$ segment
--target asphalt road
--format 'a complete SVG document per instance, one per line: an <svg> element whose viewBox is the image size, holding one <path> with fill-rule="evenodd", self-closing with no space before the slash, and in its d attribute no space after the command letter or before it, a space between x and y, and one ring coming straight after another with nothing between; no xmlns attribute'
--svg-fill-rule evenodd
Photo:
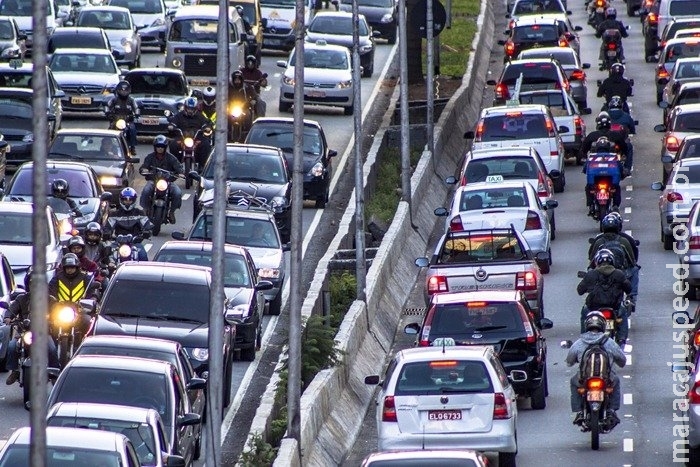
<svg viewBox="0 0 700 467"><path fill-rule="evenodd" d="M669 364L673 359L673 325L671 317L675 295L672 289L673 278L667 267L679 262L673 253L664 251L659 240L658 192L650 190L650 184L661 177L660 155L661 134L653 132L653 126L661 122L661 111L655 104L654 81L654 64L646 64L643 59L643 42L639 17L627 18L623 2L616 5L619 19L630 26L630 37L623 40L627 64L626 76L635 79L635 96L631 98L634 117L640 121L634 141L635 152L633 176L623 182L622 214L625 220L624 229L640 241L640 284L637 311L632 317L629 341L625 348L629 364L619 372L622 383L623 405L618 413L623 422L612 433L602 436L600 452L590 451L590 437L573 426L569 403L569 378L577 367L567 368L564 362L566 351L559 347L559 341L576 339L579 333L579 316L583 298L576 295L577 271L585 268L589 237L597 234L597 223L587 217L583 197L585 178L578 166L567 165L567 190L557 196L557 238L553 245L553 264L550 275L545 276L545 306L547 317L554 321L554 328L544 332L548 341L548 368L550 393L545 411L531 411L527 400L519 403L518 433L519 449L517 460L519 467L564 465L647 466L672 465L673 442L681 438L672 431L679 423L673 419L674 388ZM569 2L574 24L581 25L582 60L593 64L588 73L588 102L594 113L585 118L589 132L595 129L594 119L603 102L595 96L596 80L606 77L606 72L597 71L597 62L600 40L594 37L592 28L587 25L582 2ZM377 449L375 407L373 402L364 418L359 438L344 465L350 467L359 465L363 457ZM404 313L393 351L412 346L413 340L402 333L405 323L420 322L422 317ZM503 56L502 48L495 46L490 72L495 80L499 75ZM421 277L406 308L423 306ZM505 29L504 6L498 5L496 33ZM492 90L486 89L483 106L491 106ZM693 311L698 303L691 302L689 310Z"/></svg>
<svg viewBox="0 0 700 467"><path fill-rule="evenodd" d="M338 156L334 160L334 177L331 188L331 194L336 185L342 183L346 171L342 169L348 158L348 148L353 136L352 116L344 116L341 108L306 106L305 118L317 120L322 124L330 148L338 151ZM0 428L0 446L14 430L29 423L29 413L22 408L21 388L17 385L9 387L0 382L0 410L3 414L3 422ZM224 419L222 438L226 437L253 375L259 378L260 353L254 362L234 361L231 404ZM172 231L184 231L191 226L193 190L185 190L183 181L179 181L183 190L183 207L177 214L177 223L173 225L164 225L160 235L143 243L151 258L162 244L171 239ZM278 116L279 81L283 69L276 66L276 61L286 58L287 53L264 51L261 69L269 75L270 88L263 92L263 99L268 103L266 116ZM380 40L375 57L375 74L370 78L363 78L361 91L364 111L377 84L386 63L390 61L393 47ZM86 114L64 114L63 128L106 128L109 124L103 116ZM303 223L304 236L303 251L305 252L318 227L323 210L316 210L311 202L307 202L303 211ZM269 340L279 333L286 335L286 328L278 325L278 316L264 316L263 352ZM155 49L144 49L142 63L143 67L164 66L164 56ZM140 139L136 155L142 159L152 150L151 139ZM327 208L340 209L340 198L336 199L332 196ZM135 189L140 193L145 183L137 174ZM287 281L284 292L284 304L287 300L289 286Z"/></svg>

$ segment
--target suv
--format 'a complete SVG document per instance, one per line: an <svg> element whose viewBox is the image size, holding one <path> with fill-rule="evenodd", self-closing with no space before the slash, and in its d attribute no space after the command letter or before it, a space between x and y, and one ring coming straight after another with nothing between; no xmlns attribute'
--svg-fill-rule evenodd
<svg viewBox="0 0 700 467"><path fill-rule="evenodd" d="M323 128L320 123L314 120L304 119L304 130L303 167L304 177L303 200L314 200L316 208L324 208L329 199L332 174L332 158L337 156L337 151L329 149ZM283 117L262 117L256 119L249 131L245 143L250 144L255 144L278 147L283 151L288 167L293 167L294 149L294 142L293 133L294 119Z"/></svg>
<svg viewBox="0 0 700 467"><path fill-rule="evenodd" d="M272 282L273 287L265 292L265 297L269 304L268 312L272 315L279 315L282 307L282 292L286 271L286 265L284 251L290 251L289 243L282 243L272 213L264 208L231 205L226 211L226 243L241 246L247 248L253 258L259 278ZM195 240L212 241L212 233L213 214L210 207L201 212L187 234L180 232L173 232L172 237L177 240Z"/></svg>
<svg viewBox="0 0 700 467"><path fill-rule="evenodd" d="M159 262L131 262L123 264L116 270L102 299L100 312L95 319L89 332L90 335L130 335L159 338L178 341L186 349L195 372L203 378L207 379L210 369L208 363L208 350L209 316L211 289L211 269L207 267ZM235 323L230 322L222 309L223 330L223 388L230 388L232 378L233 346L235 339ZM230 403L230 391L223 390L223 407Z"/></svg>
<svg viewBox="0 0 700 467"><path fill-rule="evenodd" d="M548 107L537 104L484 108L474 131L467 131L464 138L473 140L472 149L503 148L509 148L515 146L530 146L537 150L544 163L548 173L552 180L555 192L563 192L566 182L564 168L565 151L559 132L567 133L570 128L562 126L558 128Z"/></svg>
<svg viewBox="0 0 700 467"><path fill-rule="evenodd" d="M429 347L439 338L452 339L458 345L494 345L507 373L512 375L514 370L524 372L527 378L514 384L516 393L521 396L530 397L532 409L540 410L546 407L547 385L546 360L547 354L546 340L540 330L549 329L553 326L552 321L546 318L535 319L534 314L521 291L477 291L434 295L421 324L415 323L408 324L403 331L407 334L418 336L416 346Z"/></svg>
<svg viewBox="0 0 700 467"><path fill-rule="evenodd" d="M676 20L680 19L691 18L700 16L700 3L696 0L661 0L659 4L658 21L658 27L657 31L664 31L667 23L674 19Z"/></svg>
<svg viewBox="0 0 700 467"><path fill-rule="evenodd" d="M546 89L564 89L568 92L570 87L565 72L557 60L551 58L541 59L515 60L507 62L498 80L488 80L486 84L495 86L493 106L502 105L512 98L518 78L523 75L520 91L526 91Z"/></svg>
<svg viewBox="0 0 700 467"><path fill-rule="evenodd" d="M510 35L506 41L500 40L497 43L504 46L504 61L508 61L516 58L520 52L531 48L546 47L569 47L569 41L566 37L564 27L557 18L552 17L538 16L526 16L516 20L511 28L503 33ZM576 38L571 31L569 36L572 40Z"/></svg>

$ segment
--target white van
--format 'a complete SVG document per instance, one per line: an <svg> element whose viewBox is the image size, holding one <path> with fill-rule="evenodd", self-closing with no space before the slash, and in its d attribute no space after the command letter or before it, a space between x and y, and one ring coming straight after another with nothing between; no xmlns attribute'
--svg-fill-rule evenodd
<svg viewBox="0 0 700 467"><path fill-rule="evenodd" d="M659 6L657 35L664 31L666 24L672 19L692 18L700 16L700 1L696 0L661 0Z"/></svg>
<svg viewBox="0 0 700 467"><path fill-rule="evenodd" d="M263 30L263 47L267 49L290 51L294 49L295 45L295 37L292 25L296 18L296 0L259 0L263 18L266 19L266 24ZM313 12L315 0L305 0L304 24L308 25L311 19L311 13Z"/></svg>
<svg viewBox="0 0 700 467"><path fill-rule="evenodd" d="M33 43L32 36L32 4L37 0L0 0L0 16L13 16L22 34L27 34L27 39L25 44L27 48L26 57L30 56ZM55 28L62 25L62 20L58 20L58 12L53 0L43 0L47 6L46 21L47 34L49 37Z"/></svg>
<svg viewBox="0 0 700 467"><path fill-rule="evenodd" d="M167 8L163 0L111 0L102 3L111 6L123 7L129 9L133 19L133 22L137 29L140 29L151 26L157 26L165 24L165 19Z"/></svg>
<svg viewBox="0 0 700 467"><path fill-rule="evenodd" d="M166 66L181 70L185 73L189 85L198 88L216 84L217 66L217 48L218 6L210 5L197 5L195 6L184 6L178 9L174 16L166 37ZM233 6L229 10L229 74L244 66L247 38L242 20Z"/></svg>

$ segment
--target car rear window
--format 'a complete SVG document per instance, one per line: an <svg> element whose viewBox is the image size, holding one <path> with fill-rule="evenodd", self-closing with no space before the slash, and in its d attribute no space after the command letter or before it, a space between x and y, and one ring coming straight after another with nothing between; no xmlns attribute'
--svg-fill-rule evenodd
<svg viewBox="0 0 700 467"><path fill-rule="evenodd" d="M557 41L559 36L557 27L553 25L530 25L526 26L519 26L513 29L512 39L517 42L532 42Z"/></svg>
<svg viewBox="0 0 700 467"><path fill-rule="evenodd" d="M575 53L569 48L563 47L554 52L549 49L548 51L542 52L537 49L530 49L524 52L523 53L523 59L531 59L552 58L557 60L562 65L576 65L576 60Z"/></svg>
<svg viewBox="0 0 700 467"><path fill-rule="evenodd" d="M700 132L700 112L678 112L675 117L672 124L672 131L681 132Z"/></svg>
<svg viewBox="0 0 700 467"><path fill-rule="evenodd" d="M515 15L523 15L548 12L549 13L565 12L558 0L521 0L515 5L514 12Z"/></svg>
<svg viewBox="0 0 700 467"><path fill-rule="evenodd" d="M437 305L433 315L430 332L431 337L449 335L459 341L459 337L470 339L473 333L506 332L523 331L523 324L517 304L513 302L469 302L467 303Z"/></svg>
<svg viewBox="0 0 700 467"><path fill-rule="evenodd" d="M439 264L445 264L467 262L493 262L519 260L527 257L516 237L509 233L498 233L489 231L457 236L451 234L444 243L439 258Z"/></svg>
<svg viewBox="0 0 700 467"><path fill-rule="evenodd" d="M246 144L255 144L271 146L279 148L286 153L292 153L294 149L294 139L293 124L277 123L257 123L252 126L250 131L246 138ZM303 135L303 149L304 153L317 155L321 154L321 137L317 128L305 125Z"/></svg>
<svg viewBox="0 0 700 467"><path fill-rule="evenodd" d="M696 184L700 183L700 165L687 165L679 167L675 174L674 183L679 185Z"/></svg>
<svg viewBox="0 0 700 467"><path fill-rule="evenodd" d="M700 28L700 21L695 21L689 22L684 21L680 22L673 22L669 24L667 28L667 32L663 39L666 40L675 36L677 31L685 29Z"/></svg>
<svg viewBox="0 0 700 467"><path fill-rule="evenodd" d="M546 125L545 116L541 114L524 114L520 112L510 112L503 115L486 116L483 120L483 129L480 135L483 142L494 141L503 141L521 139L536 139L549 137L549 132Z"/></svg>
<svg viewBox="0 0 700 467"><path fill-rule="evenodd" d="M680 58L689 57L695 57L700 56L700 41L693 39L688 39L688 42L685 43L672 45L667 47L664 59L664 63L673 63Z"/></svg>
<svg viewBox="0 0 700 467"><path fill-rule="evenodd" d="M693 0L678 0L669 2L669 15L674 16L684 16L682 15L691 16L695 16L700 15L700 2Z"/></svg>
<svg viewBox="0 0 700 467"><path fill-rule="evenodd" d="M245 181L253 183L283 184L287 182L288 176L282 159L278 153L269 153L271 152L260 153L253 150L238 149L235 147L227 149L227 180L238 181ZM203 176L208 179L213 179L215 166L214 158L210 158L207 163L203 172Z"/></svg>
<svg viewBox="0 0 700 467"><path fill-rule="evenodd" d="M57 467L81 465L85 465L107 467L119 467L123 466L119 453L78 448L54 447L49 446L46 450L47 467ZM28 445L14 445L9 447L7 452L4 455L0 467L11 467L23 465L30 465L30 449Z"/></svg>
<svg viewBox="0 0 700 467"><path fill-rule="evenodd" d="M503 188L496 187L484 189L463 191L460 200L459 210L464 211L477 210L493 208L518 207L525 207L529 205L527 193L523 187L513 187Z"/></svg>
<svg viewBox="0 0 700 467"><path fill-rule="evenodd" d="M465 176L465 182L470 183L485 181L488 175L501 175L505 180L514 179L531 179L538 178L538 168L534 159L527 157L505 157L485 158L472 161L467 165Z"/></svg>
<svg viewBox="0 0 700 467"><path fill-rule="evenodd" d="M227 217L226 224L226 243L248 247L273 248L280 248L278 240L278 235L274 232L275 226L271 221L267 220L238 217ZM190 240L212 240L212 216L205 215L199 217L189 239Z"/></svg>
<svg viewBox="0 0 700 467"><path fill-rule="evenodd" d="M408 363L401 368L394 394L398 396L407 395L441 395L447 393L486 393L493 392L493 386L486 366L481 361L449 360L432 361Z"/></svg>
<svg viewBox="0 0 700 467"><path fill-rule="evenodd" d="M519 100L521 104L538 104L547 106L556 117L556 111L563 112L563 116L567 114L567 109L564 100L564 95L560 92L545 92L543 93L532 93L534 94L522 93L519 96Z"/></svg>
<svg viewBox="0 0 700 467"><path fill-rule="evenodd" d="M22 71L12 71L4 70L0 72L0 87L27 88L31 88L30 84L32 77L32 70Z"/></svg>
<svg viewBox="0 0 700 467"><path fill-rule="evenodd" d="M81 48L106 49L107 47L101 34L96 34L89 32L85 33L81 33L61 34L53 36L48 40L48 52L51 53L60 48Z"/></svg>
<svg viewBox="0 0 700 467"><path fill-rule="evenodd" d="M142 358L168 362L177 367L178 363L176 355L171 353L163 352L146 348L135 348L127 346L107 345L94 345L89 343L85 343L79 347L75 355L96 355L119 356L124 356Z"/></svg>
<svg viewBox="0 0 700 467"><path fill-rule="evenodd" d="M686 90L680 93L674 105L692 104L696 103L700 103L700 89L689 89L691 90Z"/></svg>
<svg viewBox="0 0 700 467"><path fill-rule="evenodd" d="M542 83L559 83L559 77L555 64L551 63L534 63L511 65L507 66L502 77L502 82L507 85L513 85L522 73L523 76L523 82L535 84Z"/></svg>

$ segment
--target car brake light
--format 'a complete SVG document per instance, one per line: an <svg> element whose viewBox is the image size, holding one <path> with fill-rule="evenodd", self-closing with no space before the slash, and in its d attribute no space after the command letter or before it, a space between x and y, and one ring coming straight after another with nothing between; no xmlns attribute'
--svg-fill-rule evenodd
<svg viewBox="0 0 700 467"><path fill-rule="evenodd" d="M476 128L474 141L476 142L480 142L482 138L484 131L484 122L483 120L478 123Z"/></svg>
<svg viewBox="0 0 700 467"><path fill-rule="evenodd" d="M538 197L548 197L549 195L545 181L542 172L538 172L538 185L537 189L538 193Z"/></svg>
<svg viewBox="0 0 700 467"><path fill-rule="evenodd" d="M675 152L678 150L679 146L679 142L677 137L672 135L670 135L666 137L666 143L665 141L666 150L670 152Z"/></svg>
<svg viewBox="0 0 700 467"><path fill-rule="evenodd" d="M504 394L499 392L500 393L494 393L494 402L493 419L508 419L511 417L510 408L510 401L506 399Z"/></svg>
<svg viewBox="0 0 700 467"><path fill-rule="evenodd" d="M560 38L558 43L559 47L567 47L569 46L569 42L564 38Z"/></svg>
<svg viewBox="0 0 700 467"><path fill-rule="evenodd" d="M654 24L658 23L658 16L654 13L649 13L647 16L647 21L650 23Z"/></svg>
<svg viewBox="0 0 700 467"><path fill-rule="evenodd" d="M429 334L430 334L431 326L427 325L424 325L422 329L420 341L419 339L419 346L422 347L429 347L430 345Z"/></svg>
<svg viewBox="0 0 700 467"><path fill-rule="evenodd" d="M552 121L548 118L545 118L545 125L548 132L548 136L551 137L555 137L554 125ZM557 156L558 152L557 151L553 151L549 153L552 156Z"/></svg>
<svg viewBox="0 0 700 467"><path fill-rule="evenodd" d="M583 136L583 122L582 118L578 115L577 114L574 118L575 130L575 134L578 136Z"/></svg>
<svg viewBox="0 0 700 467"><path fill-rule="evenodd" d="M453 367L457 366L457 361L430 361L429 366L433 368L448 367Z"/></svg>
<svg viewBox="0 0 700 467"><path fill-rule="evenodd" d="M428 294L433 294L443 292L448 292L447 276L431 276L428 280Z"/></svg>
<svg viewBox="0 0 700 467"><path fill-rule="evenodd" d="M395 406L394 396L385 396L383 405L382 418L382 422L397 422L397 415L396 411Z"/></svg>
<svg viewBox="0 0 700 467"><path fill-rule="evenodd" d="M589 378L586 382L586 386L588 390L603 390L605 387L605 383L603 379L601 378Z"/></svg>
<svg viewBox="0 0 700 467"><path fill-rule="evenodd" d="M511 20L508 25L508 29L513 29L513 28L515 25L515 20Z"/></svg>
<svg viewBox="0 0 700 467"><path fill-rule="evenodd" d="M522 112L506 112L505 115L506 117L513 118L519 118L523 116Z"/></svg>
<svg viewBox="0 0 700 467"><path fill-rule="evenodd" d="M582 70L578 70L578 69L572 72L570 79L573 80L584 80L586 79L586 75L584 71Z"/></svg>
<svg viewBox="0 0 700 467"><path fill-rule="evenodd" d="M512 41L508 41L505 45L505 54L509 56L513 56L515 52L515 45Z"/></svg>
<svg viewBox="0 0 700 467"><path fill-rule="evenodd" d="M689 249L700 249L700 236L695 235L697 236L691 236L689 240Z"/></svg>
<svg viewBox="0 0 700 467"><path fill-rule="evenodd" d="M683 201L683 197L681 193L675 192L669 192L667 195L667 201L670 202L676 202L680 201L681 202Z"/></svg>
<svg viewBox="0 0 700 467"><path fill-rule="evenodd" d="M656 74L658 79L668 78L670 76L668 71L667 71L663 65L661 65L657 70Z"/></svg>
<svg viewBox="0 0 700 467"><path fill-rule="evenodd" d="M516 290L537 290L537 278L535 273L531 271L522 271L516 273Z"/></svg>
<svg viewBox="0 0 700 467"><path fill-rule="evenodd" d="M694 337L693 342L696 347L700 347L700 331L696 331L694 334Z"/></svg>
<svg viewBox="0 0 700 467"><path fill-rule="evenodd" d="M488 305L488 302L482 301L477 301L473 302L467 302L466 304L467 308L482 308Z"/></svg>
<svg viewBox="0 0 700 467"><path fill-rule="evenodd" d="M526 337L525 339L528 344L532 344L535 343L537 338L535 334L532 326L530 321L530 317L532 317L532 314L525 311L524 307L518 305L518 309L521 316L524 328L526 332Z"/></svg>
<svg viewBox="0 0 700 467"><path fill-rule="evenodd" d="M538 230L542 229L540 218L536 212L532 211L528 211L527 218L525 225L525 230Z"/></svg>
<svg viewBox="0 0 700 467"><path fill-rule="evenodd" d="M510 98L509 97L509 93L508 89L506 85L502 83L501 83L496 86L495 91L496 98L501 100Z"/></svg>
<svg viewBox="0 0 700 467"><path fill-rule="evenodd" d="M452 218L450 222L449 229L452 232L460 232L464 230L460 215L458 215L453 218Z"/></svg>

